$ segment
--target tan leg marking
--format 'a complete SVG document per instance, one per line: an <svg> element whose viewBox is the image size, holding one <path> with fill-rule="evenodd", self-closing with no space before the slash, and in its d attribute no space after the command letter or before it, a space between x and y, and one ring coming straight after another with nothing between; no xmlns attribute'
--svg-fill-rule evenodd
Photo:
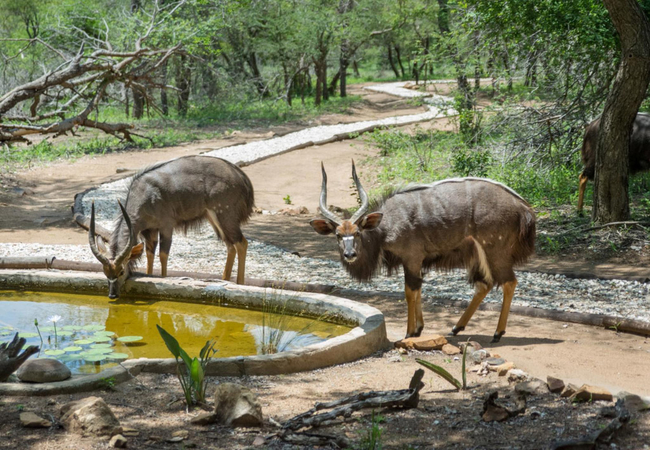
<svg viewBox="0 0 650 450"><path fill-rule="evenodd" d="M406 337L411 337L416 336L416 311L417 295L417 291L411 290L407 285L405 288L405 296L407 304L407 330Z"/></svg>
<svg viewBox="0 0 650 450"><path fill-rule="evenodd" d="M229 281L231 277L232 273L232 269L234 262L235 257L237 253L234 246L227 246L227 256L226 263L224 269L223 275L223 279Z"/></svg>
<svg viewBox="0 0 650 450"><path fill-rule="evenodd" d="M581 174L579 178L579 191L578 204L577 209L579 213L581 213L583 209L584 198L584 194L587 186L588 178L585 176Z"/></svg>
<svg viewBox="0 0 650 450"><path fill-rule="evenodd" d="M471 302L459 320L454 328L464 328L480 305L483 300L490 291L491 287L486 284L478 281L475 285L475 293Z"/></svg>
<svg viewBox="0 0 650 450"><path fill-rule="evenodd" d="M515 280L510 282L504 283L502 287L503 291L503 302L497 328L495 335L501 335L505 333L509 312L515 289L517 285L517 281Z"/></svg>
<svg viewBox="0 0 650 450"><path fill-rule="evenodd" d="M242 242L235 244L235 248L237 255L238 263L237 280L237 284L244 284L245 278L245 265L248 243L246 239L242 235Z"/></svg>
<svg viewBox="0 0 650 450"><path fill-rule="evenodd" d="M159 257L161 265L161 276L166 278L167 274L167 268L168 254L161 251L159 255Z"/></svg>

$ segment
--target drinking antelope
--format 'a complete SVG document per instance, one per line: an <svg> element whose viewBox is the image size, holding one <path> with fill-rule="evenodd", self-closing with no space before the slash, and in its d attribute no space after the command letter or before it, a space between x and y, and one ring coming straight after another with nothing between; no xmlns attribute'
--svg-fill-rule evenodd
<svg viewBox="0 0 650 450"><path fill-rule="evenodd" d="M407 337L420 336L424 326L421 303L422 276L432 267L445 270L466 267L469 281L474 284L475 293L471 303L451 331L454 335L463 330L483 299L495 285L503 287L503 306L493 341L497 343L505 332L510 306L517 283L513 266L526 260L534 252L535 232L535 214L529 204L515 192L504 185L487 179L475 178L448 179L427 185L418 185L395 190L376 203L373 208L375 212L366 214L369 209L368 197L357 176L353 161L352 174L362 205L348 221L340 218L327 209L327 175L322 165L322 185L319 210L326 219L313 219L310 225L321 235L334 233L338 240L341 262L351 276L360 281L370 280L383 265L390 276L400 265L404 268L406 301L408 308Z"/></svg>
<svg viewBox="0 0 650 450"><path fill-rule="evenodd" d="M140 235L146 244L147 274L152 274L156 249L160 237L160 250L161 276L167 276L167 263L174 229L186 231L206 220L210 223L217 235L227 245L227 258L222 279L230 280L235 255L238 259L237 283L242 284L244 280L247 244L240 227L251 215L254 203L254 192L250 180L237 166L218 158L202 156L187 156L154 165L135 175L128 189L124 206L120 203L121 214L106 246L103 240L95 236L95 212L93 203L89 231L89 241L92 252L101 263L108 280L110 299L119 297L120 288L131 273L137 259L143 254L143 243L136 243Z"/></svg>
<svg viewBox="0 0 650 450"><path fill-rule="evenodd" d="M642 113L638 113L633 124L632 132L630 136L629 151L629 173L633 174L650 170L650 114ZM582 214L584 201L584 195L588 181L594 179L595 173L595 168L596 148L600 123L600 117L590 123L585 130L585 134L581 151L581 155L584 168L579 178L579 185L578 212Z"/></svg>

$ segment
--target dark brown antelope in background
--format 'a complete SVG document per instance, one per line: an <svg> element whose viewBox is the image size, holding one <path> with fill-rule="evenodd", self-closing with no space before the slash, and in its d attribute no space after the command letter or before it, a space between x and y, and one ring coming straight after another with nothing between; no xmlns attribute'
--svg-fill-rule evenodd
<svg viewBox="0 0 650 450"><path fill-rule="evenodd" d="M505 332L510 306L517 283L513 266L526 260L534 252L535 232L535 214L527 202L511 189L501 184L487 179L473 178L448 179L428 185L418 185L396 190L382 199L374 208L375 212L365 214L369 209L368 197L357 176L353 161L352 174L362 205L349 220L343 220L327 209L327 176L322 166L322 187L319 210L325 218L312 220L310 225L320 234L336 233L342 264L352 277L360 281L369 280L383 265L391 275L401 264L405 277L405 294L408 307L407 337L419 336L424 326L421 303L422 274L432 268L447 270L455 268L467 268L469 282L475 285L475 293L471 303L452 330L454 335L463 330L483 299L495 285L503 287L503 306L493 341L497 342Z"/></svg>
<svg viewBox="0 0 650 450"><path fill-rule="evenodd" d="M89 241L92 252L101 263L109 284L109 298L117 298L123 283L133 270L135 262L142 254L143 244L137 244L139 235L145 240L147 259L147 275L152 273L155 253L160 237L160 250L161 276L167 276L167 263L174 229L186 231L206 220L211 224L216 234L227 245L227 259L222 279L230 280L235 255L238 259L237 283L241 285L244 281L247 242L241 231L241 226L251 215L254 204L254 192L250 180L237 166L218 158L202 156L188 156L154 165L135 175L128 189L125 205L119 204L122 213L106 246L101 238L95 237L95 216L93 203L89 231Z"/></svg>
<svg viewBox="0 0 650 450"><path fill-rule="evenodd" d="M629 147L629 174L633 174L650 170L650 114L638 113L633 124ZM585 134L581 151L582 160L584 167L579 179L578 213L582 213L584 200L584 195L588 180L593 180L595 175L595 167L596 149L600 120L599 118L590 123L585 130Z"/></svg>

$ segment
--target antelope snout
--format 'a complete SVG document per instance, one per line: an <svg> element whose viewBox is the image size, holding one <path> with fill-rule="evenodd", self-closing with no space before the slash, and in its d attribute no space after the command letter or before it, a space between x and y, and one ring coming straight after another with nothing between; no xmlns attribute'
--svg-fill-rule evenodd
<svg viewBox="0 0 650 450"><path fill-rule="evenodd" d="M344 251L343 255L346 261L350 262L350 263L355 261L357 257L357 254L355 250Z"/></svg>

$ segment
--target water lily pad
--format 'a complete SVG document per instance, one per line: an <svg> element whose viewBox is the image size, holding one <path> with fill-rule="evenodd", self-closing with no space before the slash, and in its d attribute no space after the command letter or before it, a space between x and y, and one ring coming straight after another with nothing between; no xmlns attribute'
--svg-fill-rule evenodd
<svg viewBox="0 0 650 450"><path fill-rule="evenodd" d="M5 330L1 331L0 332L0 336L7 336L13 334L13 331Z"/></svg>
<svg viewBox="0 0 650 450"><path fill-rule="evenodd" d="M64 331L57 331L57 336L64 337L69 337L73 335L73 333L72 331L68 331L62 330Z"/></svg>
<svg viewBox="0 0 650 450"><path fill-rule="evenodd" d="M63 350L53 349L49 349L44 351L45 354L51 356L57 356L65 354L65 351Z"/></svg>
<svg viewBox="0 0 650 450"><path fill-rule="evenodd" d="M46 326L44 327L39 327L40 331L48 333L48 332L52 332L54 331L54 327L52 326ZM59 329L60 331L60 328Z"/></svg>
<svg viewBox="0 0 650 450"><path fill-rule="evenodd" d="M99 362L107 359L107 355L103 354L94 354L92 355L84 356L84 359L89 362Z"/></svg>
<svg viewBox="0 0 650 450"><path fill-rule="evenodd" d="M111 338L108 336L92 336L88 338L91 339L96 343L107 343L111 341Z"/></svg>
<svg viewBox="0 0 650 450"><path fill-rule="evenodd" d="M93 340L89 339L78 339L80 340L76 340L73 342L77 345L82 345L93 344L94 342Z"/></svg>
<svg viewBox="0 0 650 450"><path fill-rule="evenodd" d="M63 349L66 352L75 352L83 350L83 348L79 346L70 346Z"/></svg>
<svg viewBox="0 0 650 450"><path fill-rule="evenodd" d="M31 338L40 336L37 334L39 333L23 332L19 332L19 337L24 338Z"/></svg>
<svg viewBox="0 0 650 450"><path fill-rule="evenodd" d="M107 354L113 352L113 348L90 348L92 349L85 350L83 353L90 355L93 354Z"/></svg>
<svg viewBox="0 0 650 450"><path fill-rule="evenodd" d="M0 326L0 330L11 330L14 329L10 326Z"/></svg>
<svg viewBox="0 0 650 450"><path fill-rule="evenodd" d="M77 361L81 359L82 359L80 355L81 354L77 354L73 353L69 354L66 353L66 354L59 357L58 360L64 363L68 362Z"/></svg>
<svg viewBox="0 0 650 450"><path fill-rule="evenodd" d="M143 337L141 336L125 336L117 338L117 341L124 343L129 343L139 341L143 339Z"/></svg>
<svg viewBox="0 0 650 450"><path fill-rule="evenodd" d="M111 353L106 355L108 359L116 359L121 360L128 359L129 357L129 355L125 353L119 353L115 352L117 353Z"/></svg>
<svg viewBox="0 0 650 450"><path fill-rule="evenodd" d="M112 346L112 344L108 343L97 343L90 346L91 349L104 348L111 348Z"/></svg>
<svg viewBox="0 0 650 450"><path fill-rule="evenodd" d="M111 336L115 335L115 332L109 331L103 330L105 331L98 331L94 333L97 336Z"/></svg>
<svg viewBox="0 0 650 450"><path fill-rule="evenodd" d="M82 327L73 325L66 325L62 327L59 328L66 331L79 331L83 328ZM58 327L57 329L59 329Z"/></svg>
<svg viewBox="0 0 650 450"><path fill-rule="evenodd" d="M82 327L83 330L88 331L101 331L105 330L105 326L94 324L96 325L87 325Z"/></svg>

